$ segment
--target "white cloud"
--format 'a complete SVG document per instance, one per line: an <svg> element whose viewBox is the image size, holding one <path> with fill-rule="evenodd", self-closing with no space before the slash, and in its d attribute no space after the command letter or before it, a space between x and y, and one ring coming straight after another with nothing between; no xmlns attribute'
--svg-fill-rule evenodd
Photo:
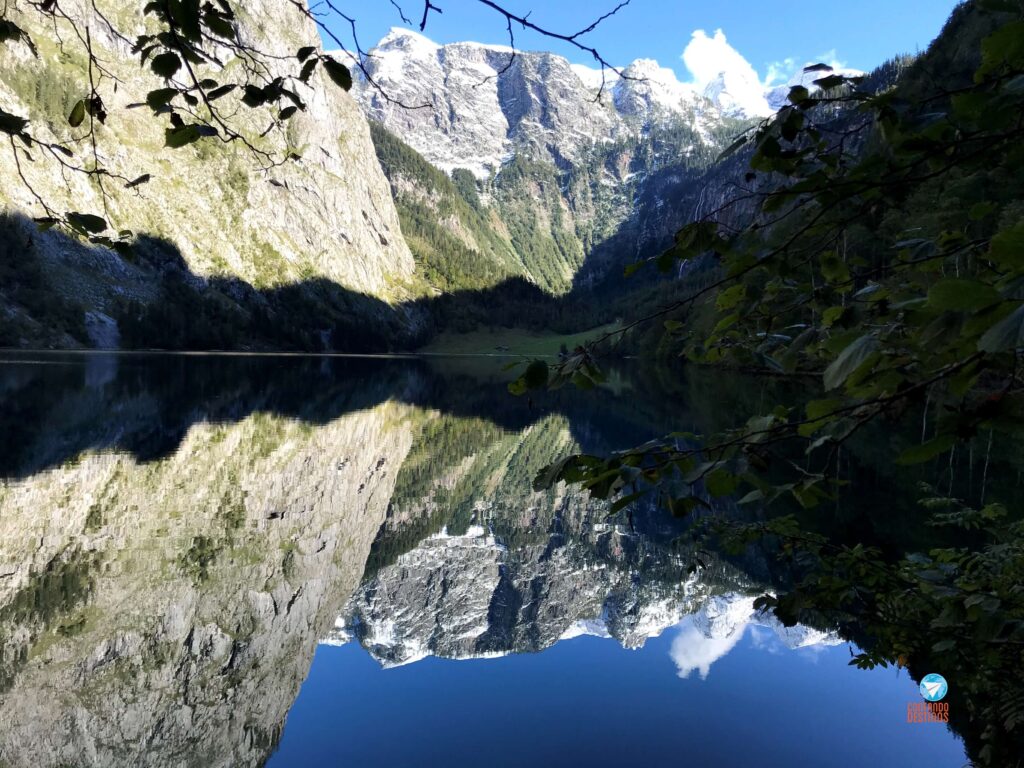
<svg viewBox="0 0 1024 768"><path fill-rule="evenodd" d="M719 28L710 37L705 30L699 29L694 32L682 55L683 60L693 79L692 85L699 91L706 93L728 109L738 109L750 115L766 115L772 112L764 96L764 86L754 67L735 49L729 44L723 31Z"/></svg>
<svg viewBox="0 0 1024 768"><path fill-rule="evenodd" d="M792 56L781 60L768 63L767 71L764 82L765 87L772 87L780 83L788 82L795 72L797 67L796 59Z"/></svg>
<svg viewBox="0 0 1024 768"><path fill-rule="evenodd" d="M691 40L682 54L682 58L697 85L705 86L724 74L731 74L754 81L759 81L758 75L750 63L735 49L728 43L724 31L718 28L711 37L701 28L692 33Z"/></svg>
<svg viewBox="0 0 1024 768"><path fill-rule="evenodd" d="M776 653L786 648L811 655L812 660L824 647L836 645L842 642L838 636L801 625L786 627L771 615L755 610L755 598L748 595L733 594L719 596L709 599L698 612L685 618L676 626L678 633L673 639L669 653L680 677L687 678L696 671L702 680L708 677L711 666L732 651L749 632L755 649Z"/></svg>
<svg viewBox="0 0 1024 768"><path fill-rule="evenodd" d="M714 663L725 656L737 645L744 635L747 626L745 622L726 633L709 636L699 628L691 617L680 624L678 633L672 642L669 653L670 657L677 667L678 677L687 678L696 671L702 680L707 678L711 667Z"/></svg>
<svg viewBox="0 0 1024 768"><path fill-rule="evenodd" d="M711 36L703 29L694 32L681 57L692 78L689 85L699 92L708 95L728 109L735 108L749 115L766 115L772 112L765 98L766 92L783 85L812 80L820 75L804 78L802 71L804 66L820 62L830 65L837 71L846 71L846 63L840 59L835 49L823 52L812 60L801 65L796 57L788 57L767 63L763 78L745 57L730 45L723 30L717 29Z"/></svg>
<svg viewBox="0 0 1024 768"><path fill-rule="evenodd" d="M836 49L834 48L817 55L812 63L825 63L837 70L843 70L847 68L847 63L839 59Z"/></svg>

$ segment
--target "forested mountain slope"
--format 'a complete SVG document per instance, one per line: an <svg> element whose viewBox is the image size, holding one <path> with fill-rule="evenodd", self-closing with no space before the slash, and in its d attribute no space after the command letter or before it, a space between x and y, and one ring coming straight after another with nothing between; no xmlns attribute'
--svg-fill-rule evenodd
<svg viewBox="0 0 1024 768"><path fill-rule="evenodd" d="M677 81L674 74L651 61L636 61L624 70L625 79L611 73L602 91L599 74L550 53L518 52L509 64L509 49L472 43L438 46L417 33L395 29L370 52L363 64L373 81L358 77L354 89L369 118L421 154L425 161L455 178L516 255L510 274L523 276L555 295L602 281L610 273L620 274L622 265L661 248L672 235L662 223L665 211L674 209L737 131L747 124L750 113L731 103L722 89L706 95ZM393 186L405 186L398 195L399 208L406 206L405 222L417 220L415 237L423 236L423 208L413 212L408 186L411 173L384 161ZM428 269L440 289L467 280L465 268L451 263ZM493 251L481 246L477 276L463 285L477 289L482 281L494 285ZM766 101L751 108L764 114L771 111ZM442 258L437 245L432 258Z"/></svg>

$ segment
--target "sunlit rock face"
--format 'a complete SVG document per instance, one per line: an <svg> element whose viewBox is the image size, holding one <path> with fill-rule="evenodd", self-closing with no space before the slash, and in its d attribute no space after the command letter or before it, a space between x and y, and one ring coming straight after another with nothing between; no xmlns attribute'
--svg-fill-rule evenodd
<svg viewBox="0 0 1024 768"><path fill-rule="evenodd" d="M578 449L564 418L551 416L517 433L497 433L468 452L455 452L430 472L433 482L402 498L411 486L403 473L383 533L400 539L402 529L437 514L440 499L449 513L436 518L443 527L368 575L327 640L338 643L354 637L385 666L399 666L432 655L453 658L472 658L542 650L562 639L588 634L613 637L626 647L638 647L697 608L702 599L727 587L741 588L745 583L739 575L715 567L715 579L697 579L688 573L690 558L623 525L607 522L608 504L590 499L583 491L561 487L539 494L528 490L532 470ZM453 434L433 430L435 455L440 459L446 444L459 445L458 423L449 425Z"/></svg>
<svg viewBox="0 0 1024 768"><path fill-rule="evenodd" d="M610 140L617 128L614 110L594 100L564 57L543 53L518 53L513 56L511 49L466 42L440 46L423 36L407 30L395 29L373 49L364 64L379 89L360 78L356 91L368 114L420 152L434 165L447 171L463 166L482 178L497 170L519 148L550 160L574 158L584 144Z"/></svg>
<svg viewBox="0 0 1024 768"><path fill-rule="evenodd" d="M461 659L540 651L560 641L584 635L613 639L626 648L637 648L674 626L673 651L681 675L698 668L702 674L741 639L749 626L766 628L789 648L836 642L835 636L804 627L788 628L752 607L761 587L733 566L712 558L697 570L691 550L673 543L681 530L662 529L662 512L640 506L635 527L621 521L609 522L608 505L574 488L557 487L547 492L531 492L524 481L531 468L580 450L563 418L552 415L517 433L497 433L470 449L446 454L446 445L459 445L458 423L448 424L451 433L420 426L433 435L432 483L414 485L401 473L377 549L424 517L449 522L369 573L324 641L335 644L356 640L385 667L401 666L429 656ZM465 512L436 516L441 498L448 509Z"/></svg>
<svg viewBox="0 0 1024 768"><path fill-rule="evenodd" d="M317 641L326 634L362 574L369 547L385 515L398 469L411 445L407 406L385 403L317 427L260 413L233 424L201 423L191 428L173 456L145 464L123 454L88 454L63 467L0 485L0 766L254 766L263 764L279 737L287 711L307 673Z"/></svg>
<svg viewBox="0 0 1024 768"><path fill-rule="evenodd" d="M563 166L580 162L585 149L643 133L662 121L680 121L707 138L708 130L726 117L751 117L763 114L768 104L747 99L742 105L726 96L726 88L706 91L694 84L680 82L674 72L652 60L640 59L624 67L621 74L570 64L566 58L552 53L516 51L506 47L468 42L439 45L416 32L395 28L376 45L363 63L370 77L358 79L357 94L371 119L379 121L441 169L469 168L481 179L498 170L516 151Z"/></svg>
<svg viewBox="0 0 1024 768"><path fill-rule="evenodd" d="M675 627L670 654L682 678L696 672L707 678L711 665L735 647L748 631L766 630L787 649L808 648L841 643L837 635L802 626L784 627L775 617L753 608L757 586L734 569L719 563L687 575L686 558L652 546L622 526L601 525L598 513L583 516L583 528L566 538L552 530L544 544L513 547L503 545L481 526L471 527L464 535L435 534L362 585L325 641L336 644L356 640L385 667L401 666L432 655L452 659L482 658L543 650L558 642L584 635L613 639L626 648L640 648L649 639Z"/></svg>
<svg viewBox="0 0 1024 768"><path fill-rule="evenodd" d="M623 264L663 251L678 228L661 207L691 216L696 202L687 198L701 187L700 177L751 116L741 109L725 108L696 84L681 82L673 71L651 60L636 60L618 72L573 64L560 55L472 43L437 44L415 32L395 28L360 62L367 75L357 77L354 93L369 117L445 172L466 168L476 177L481 204L506 226L522 265L512 270L553 294L621 278ZM391 183L405 195L417 179L397 178L391 169Z"/></svg>
<svg viewBox="0 0 1024 768"><path fill-rule="evenodd" d="M292 148L303 158L262 171L261 158L241 145L210 138L180 149L164 148L166 117L154 117L147 108L128 108L165 83L140 64L129 43L113 35L98 13L105 15L129 41L147 29L141 5L123 0L70 0L60 10L91 30L95 51L118 81L116 90L107 79L99 86L111 117L98 131L100 161L112 172L133 179L148 173L150 181L130 190L120 180L106 183L106 204L92 178L64 171L40 152L33 162L20 163L32 190L21 181L8 153L0 167L0 208L43 216L32 188L57 211L73 210L107 216L114 228L168 241L196 277L233 276L260 288L320 278L388 300L402 297L400 284L411 276L415 266L402 235L388 185L377 163L364 115L353 99L318 71L307 85L293 85L308 108L279 128L272 128L277 110L240 108L234 93L218 101L236 129L276 161ZM89 92L86 59L69 24L59 21L55 32L33 8L19 4L8 9L9 18L30 33L40 51L37 59L22 43L0 45L0 109L30 119L30 131L41 139L66 139L72 132L66 118L75 102ZM95 311L105 311L118 295L147 300L155 289L150 274L107 249L76 247L55 234L39 234L27 228L23 239L37 247L59 290ZM294 4L258 0L237 4L241 42L266 54L270 74L297 74L295 54L299 47L318 44L318 31ZM225 61L229 71L240 63ZM64 56L57 37L64 39Z"/></svg>

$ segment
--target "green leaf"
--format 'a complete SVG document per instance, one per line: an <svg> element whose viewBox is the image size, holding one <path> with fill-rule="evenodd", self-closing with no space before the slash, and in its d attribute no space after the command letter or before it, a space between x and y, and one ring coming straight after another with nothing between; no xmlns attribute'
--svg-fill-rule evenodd
<svg viewBox="0 0 1024 768"><path fill-rule="evenodd" d="M955 436L950 434L943 434L922 444L904 450L896 460L897 464L905 466L923 463L951 449L956 441Z"/></svg>
<svg viewBox="0 0 1024 768"><path fill-rule="evenodd" d="M970 219L973 221L979 221L987 217L997 209L997 206L991 202L980 202L973 205L970 209L968 214Z"/></svg>
<svg viewBox="0 0 1024 768"><path fill-rule="evenodd" d="M538 473L533 482L533 489L539 492L550 488L561 479L562 474L569 465L574 463L577 457L569 455L554 463L545 467Z"/></svg>
<svg viewBox="0 0 1024 768"><path fill-rule="evenodd" d="M847 312L846 308L841 306L834 306L825 310L822 314L822 323L825 328L830 328Z"/></svg>
<svg viewBox="0 0 1024 768"><path fill-rule="evenodd" d="M716 301L716 308L720 311L732 309L746 297L746 286L743 284L736 284L726 289L719 294Z"/></svg>
<svg viewBox="0 0 1024 768"><path fill-rule="evenodd" d="M826 389L831 390L842 386L852 373L873 354L877 346L877 341L874 336L866 334L850 344L841 352L837 358L826 370L823 377Z"/></svg>
<svg viewBox="0 0 1024 768"><path fill-rule="evenodd" d="M595 387L594 381L584 373L578 371L572 375L571 380L572 384L577 388L584 391L590 390Z"/></svg>
<svg viewBox="0 0 1024 768"><path fill-rule="evenodd" d="M845 83L846 82L846 78L840 75L835 74L814 80L814 84L824 91L829 90Z"/></svg>
<svg viewBox="0 0 1024 768"><path fill-rule="evenodd" d="M200 13L200 0L176 0L172 3L167 4L179 32L186 38L197 43L201 38Z"/></svg>
<svg viewBox="0 0 1024 768"><path fill-rule="evenodd" d="M751 491L739 499L738 504L744 505L764 500L765 499L765 495L763 491L759 489L756 489Z"/></svg>
<svg viewBox="0 0 1024 768"><path fill-rule="evenodd" d="M531 389L536 389L545 386L548 381L548 363L542 360L534 360L527 368L524 377L528 387Z"/></svg>
<svg viewBox="0 0 1024 768"><path fill-rule="evenodd" d="M824 419L831 416L834 412L842 406L844 401L840 399L833 398L831 399L823 399L813 400L807 403L805 410L807 419L816 421Z"/></svg>
<svg viewBox="0 0 1024 768"><path fill-rule="evenodd" d="M216 88L207 94L207 98L210 102L221 98L234 90L238 87L237 84L231 83L233 84L227 84Z"/></svg>
<svg viewBox="0 0 1024 768"><path fill-rule="evenodd" d="M346 66L326 55L322 60L326 70L331 79L340 87L346 91L350 90L353 83L350 71Z"/></svg>
<svg viewBox="0 0 1024 768"><path fill-rule="evenodd" d="M1024 347L1024 305L1021 305L1008 316L991 327L980 339L977 346L980 351L991 353L995 353Z"/></svg>
<svg viewBox="0 0 1024 768"><path fill-rule="evenodd" d="M989 74L997 73L1005 67L1014 70L1020 69L1024 64L1024 21L1015 21L1002 24L996 31L982 41L982 64L976 72L975 79L980 82Z"/></svg>
<svg viewBox="0 0 1024 768"><path fill-rule="evenodd" d="M107 229L108 225L104 218L96 215L75 212L71 212L66 215L67 222L74 228L80 231L95 234L102 232Z"/></svg>
<svg viewBox="0 0 1024 768"><path fill-rule="evenodd" d="M709 494L714 497L721 497L728 496L734 493L739 483L739 479L732 473L720 468L713 471L705 478L705 487Z"/></svg>
<svg viewBox="0 0 1024 768"><path fill-rule="evenodd" d="M83 123L86 116L86 104L84 99L77 102L72 109L68 117L68 122L71 127L77 128Z"/></svg>
<svg viewBox="0 0 1024 768"><path fill-rule="evenodd" d="M989 254L989 258L999 266L1013 268L1021 268L1024 264L1024 220L1013 227L1000 232L992 238Z"/></svg>
<svg viewBox="0 0 1024 768"><path fill-rule="evenodd" d="M639 491L620 498L613 502L610 509L610 513L614 514L620 511L634 501L638 500L647 493L644 491Z"/></svg>
<svg viewBox="0 0 1024 768"><path fill-rule="evenodd" d="M190 124L175 128L168 128L165 132L165 146L171 148L180 148L192 143L204 137L216 136L217 132L215 128L198 124Z"/></svg>
<svg viewBox="0 0 1024 768"><path fill-rule="evenodd" d="M934 309L942 311L979 311L998 303L1002 300L1001 295L991 286L975 280L952 278L944 278L931 287L928 294L928 306Z"/></svg>
<svg viewBox="0 0 1024 768"><path fill-rule="evenodd" d="M146 102L149 107L155 111L158 111L167 106L170 102L179 92L177 88L161 88L149 92L146 97Z"/></svg>
<svg viewBox="0 0 1024 768"><path fill-rule="evenodd" d="M849 269L835 251L829 251L822 255L819 263L822 275L828 283L838 283L847 281L850 277Z"/></svg>
<svg viewBox="0 0 1024 768"><path fill-rule="evenodd" d="M714 328L711 335L716 336L734 325L740 318L739 313L732 313L721 318Z"/></svg>
<svg viewBox="0 0 1024 768"><path fill-rule="evenodd" d="M28 124L28 120L4 111L0 108L0 131L8 134L15 135L21 132Z"/></svg>
<svg viewBox="0 0 1024 768"><path fill-rule="evenodd" d="M798 104L809 98L809 92L806 87L797 85L791 88L788 95L788 100L793 104Z"/></svg>
<svg viewBox="0 0 1024 768"><path fill-rule="evenodd" d="M540 360L534 360L529 365L523 375L508 385L509 392L514 395L521 395L530 390L538 389L547 385L549 376L549 371L547 362Z"/></svg>
<svg viewBox="0 0 1024 768"><path fill-rule="evenodd" d="M746 145L749 141L749 134L743 134L721 153L718 158L718 163L730 157Z"/></svg>
<svg viewBox="0 0 1024 768"><path fill-rule="evenodd" d="M303 66L299 78L302 82L307 83L312 75L320 59L309 59Z"/></svg>
<svg viewBox="0 0 1024 768"><path fill-rule="evenodd" d="M150 67L155 74L166 79L173 77L178 72L182 65L181 61L177 54L169 51L155 56L150 63Z"/></svg>
<svg viewBox="0 0 1024 768"><path fill-rule="evenodd" d="M208 28L220 37L231 40L235 37L235 29L231 22L218 13L212 12L208 12L204 14L204 20Z"/></svg>
<svg viewBox="0 0 1024 768"><path fill-rule="evenodd" d="M699 506L704 507L709 507L707 502L697 496L671 497L667 498L667 505L671 514L675 517L680 518L688 515Z"/></svg>

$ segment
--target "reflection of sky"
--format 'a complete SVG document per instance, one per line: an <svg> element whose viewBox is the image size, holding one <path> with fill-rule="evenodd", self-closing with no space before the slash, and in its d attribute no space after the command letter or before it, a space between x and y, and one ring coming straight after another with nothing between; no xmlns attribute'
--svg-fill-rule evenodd
<svg viewBox="0 0 1024 768"><path fill-rule="evenodd" d="M835 636L800 626L786 628L772 616L754 610L754 599L738 595L713 598L695 615L687 617L677 624L669 653L677 668L679 677L687 678L696 671L702 679L707 679L712 665L732 651L748 633L752 647L764 652L779 653L784 650L797 651L813 658L826 647L836 645L840 642Z"/></svg>
<svg viewBox="0 0 1024 768"><path fill-rule="evenodd" d="M313 765L405 766L577 766L706 766L813 766L819 768L854 766L963 766L963 749L943 724L906 724L906 704L921 699L914 681L891 670L862 671L849 666L848 646L823 644L750 616L734 605L714 615L689 617L637 651L625 650L613 640L587 636L561 641L544 652L484 660L455 661L433 658L385 671L356 643L319 647L312 670L288 719L280 747L269 763L272 768Z"/></svg>
<svg viewBox="0 0 1024 768"><path fill-rule="evenodd" d="M711 665L728 654L741 640L747 628L747 624L742 624L731 632L720 636L706 637L690 618L681 622L672 641L670 655L677 668L679 677L688 678L697 670L701 679L707 679Z"/></svg>

